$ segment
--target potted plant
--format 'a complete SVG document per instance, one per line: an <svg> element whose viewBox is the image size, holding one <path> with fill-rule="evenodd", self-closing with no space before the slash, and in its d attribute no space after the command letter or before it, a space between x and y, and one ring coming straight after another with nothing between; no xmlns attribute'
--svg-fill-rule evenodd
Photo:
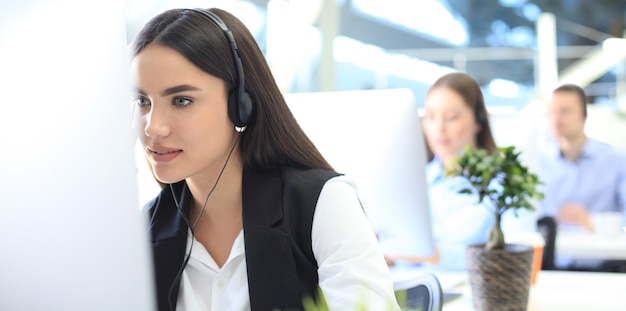
<svg viewBox="0 0 626 311"><path fill-rule="evenodd" d="M488 235L487 244L472 245L467 248L467 266L474 305L477 310L527 310L533 255L533 248L525 245L506 244L501 228L501 220L504 213L512 209L516 216L519 209L533 210L532 200L541 200L544 196L536 188L542 182L519 161L520 153L512 146L497 149L493 154L485 150L466 147L465 153L458 158L455 167L447 171L447 175L460 176L466 179L471 186L460 191L461 193L477 195L478 203L488 200L493 208L494 224Z"/></svg>

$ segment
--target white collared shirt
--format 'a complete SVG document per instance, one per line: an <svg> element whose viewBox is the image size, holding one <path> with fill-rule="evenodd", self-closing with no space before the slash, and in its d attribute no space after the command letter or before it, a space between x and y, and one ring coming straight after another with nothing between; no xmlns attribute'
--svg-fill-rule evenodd
<svg viewBox="0 0 626 311"><path fill-rule="evenodd" d="M180 285L177 309L190 311L199 310L226 310L239 311L250 310L244 248L243 229L238 235L233 244L229 257L221 268L215 262L203 245L189 234L187 249L189 249L189 244L193 241L192 254L182 276Z"/></svg>
<svg viewBox="0 0 626 311"><path fill-rule="evenodd" d="M370 310L399 310L393 291L393 282L374 233L360 205L354 185L350 179L344 176L339 176L329 180L321 191L314 216L311 235L313 252L318 264L319 284L330 310L351 310L358 306L365 306ZM191 258L182 275L177 306L177 310L188 311L213 310L250 310L243 232L242 230L234 241L229 257L220 269L201 243L189 236L187 248L193 243Z"/></svg>

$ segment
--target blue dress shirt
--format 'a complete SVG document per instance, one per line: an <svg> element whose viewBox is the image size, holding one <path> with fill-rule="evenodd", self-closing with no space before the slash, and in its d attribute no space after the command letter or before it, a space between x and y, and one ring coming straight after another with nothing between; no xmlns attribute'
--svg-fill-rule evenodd
<svg viewBox="0 0 626 311"><path fill-rule="evenodd" d="M468 245L480 243L485 243L489 230L494 226L494 216L491 212L492 208L486 202L480 205L477 201L477 196L458 193L460 189L471 187L470 183L461 176L445 176L444 168L440 159L435 158L426 165L426 178L428 189L432 223L433 237L439 252L440 260L436 267L447 270L461 270L465 268L465 253Z"/></svg>
<svg viewBox="0 0 626 311"><path fill-rule="evenodd" d="M587 137L580 156L576 161L569 161L563 157L557 144L553 146L541 160L539 176L545 185L543 190L545 197L541 205L541 212L546 215L554 216L562 204L569 203L576 203L581 204L591 213L614 211L624 212L626 208L626 154L622 151L609 145Z"/></svg>

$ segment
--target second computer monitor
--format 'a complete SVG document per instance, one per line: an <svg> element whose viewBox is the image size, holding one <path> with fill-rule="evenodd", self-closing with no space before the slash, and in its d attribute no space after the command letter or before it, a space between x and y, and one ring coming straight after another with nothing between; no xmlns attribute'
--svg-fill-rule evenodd
<svg viewBox="0 0 626 311"><path fill-rule="evenodd" d="M408 89L388 89L381 90L346 91L286 94L285 98L293 114L304 131L335 170L352 178L355 182L364 209L378 237L385 255L408 256L429 256L433 254L433 245L428 197L425 178L426 150L416 104L412 91Z"/></svg>

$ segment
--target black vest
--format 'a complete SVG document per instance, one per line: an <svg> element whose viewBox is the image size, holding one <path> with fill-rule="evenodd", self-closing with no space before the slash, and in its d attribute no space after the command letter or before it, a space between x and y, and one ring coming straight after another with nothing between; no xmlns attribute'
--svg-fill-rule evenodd
<svg viewBox="0 0 626 311"><path fill-rule="evenodd" d="M318 266L312 251L311 240L312 221L319 194L326 181L340 174L331 171L286 169L281 171L261 172L244 169L242 185L244 239L251 310L302 310L303 297L317 298L318 279L317 270ZM187 225L177 209L169 187L165 187L158 196L146 205L146 210L150 219L158 306L160 311L171 310L170 303L175 307L178 295L180 279L175 280L186 255ZM189 214L191 195L184 181L172 185L177 200L185 216Z"/></svg>

